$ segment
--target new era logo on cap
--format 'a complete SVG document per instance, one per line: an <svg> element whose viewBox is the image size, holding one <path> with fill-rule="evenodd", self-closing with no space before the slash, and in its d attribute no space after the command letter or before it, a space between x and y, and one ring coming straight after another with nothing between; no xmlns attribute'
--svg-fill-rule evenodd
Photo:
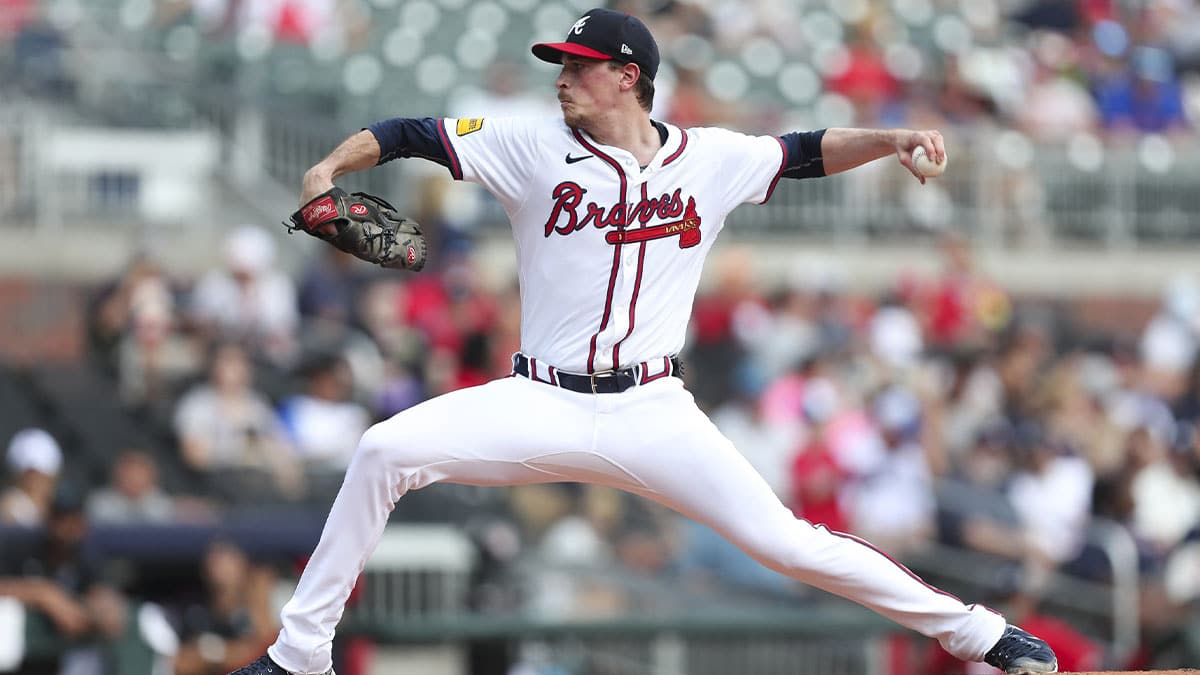
<svg viewBox="0 0 1200 675"><path fill-rule="evenodd" d="M552 63L561 63L563 53L589 58L636 64L651 80L655 77L659 64L659 53L657 45L649 30L642 21L628 14L598 7L589 11L572 25L564 42L535 44L532 48L533 54L540 59Z"/></svg>

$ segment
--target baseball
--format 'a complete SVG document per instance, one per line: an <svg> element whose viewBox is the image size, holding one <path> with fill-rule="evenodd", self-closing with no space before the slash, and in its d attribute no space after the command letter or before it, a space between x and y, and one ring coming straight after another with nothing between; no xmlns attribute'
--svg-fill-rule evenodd
<svg viewBox="0 0 1200 675"><path fill-rule="evenodd" d="M917 146L912 153L912 160L915 167L924 177L933 177L940 176L945 170L948 160L948 155L945 155L942 162L938 163L928 156L923 146Z"/></svg>

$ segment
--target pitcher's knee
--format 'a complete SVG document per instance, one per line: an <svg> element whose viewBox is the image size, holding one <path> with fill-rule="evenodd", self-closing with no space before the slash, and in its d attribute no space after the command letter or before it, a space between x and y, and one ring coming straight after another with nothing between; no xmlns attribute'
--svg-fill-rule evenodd
<svg viewBox="0 0 1200 675"><path fill-rule="evenodd" d="M388 422L381 422L373 425L364 432L359 441L355 454L354 462L381 469L403 462L403 458L413 454L406 439L400 434L389 431Z"/></svg>
<svg viewBox="0 0 1200 675"><path fill-rule="evenodd" d="M812 546L812 536L815 532L813 526L806 521L795 519L790 519L774 527L759 525L739 534L737 544L754 558L769 568L786 573L794 573L819 566L820 562L814 559L821 548Z"/></svg>

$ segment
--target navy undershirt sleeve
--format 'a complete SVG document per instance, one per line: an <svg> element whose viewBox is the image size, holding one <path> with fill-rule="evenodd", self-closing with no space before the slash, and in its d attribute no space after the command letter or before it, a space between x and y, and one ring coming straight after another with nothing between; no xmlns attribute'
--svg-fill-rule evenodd
<svg viewBox="0 0 1200 675"><path fill-rule="evenodd" d="M799 179L825 176L821 146L821 142L826 130L822 129L817 131L801 132L794 132L783 135L779 138L787 149L787 159L781 174L783 177Z"/></svg>
<svg viewBox="0 0 1200 675"><path fill-rule="evenodd" d="M451 163L438 132L438 120L431 118L393 118L374 123L367 128L375 137L380 146L380 164L399 158L420 157L450 168Z"/></svg>

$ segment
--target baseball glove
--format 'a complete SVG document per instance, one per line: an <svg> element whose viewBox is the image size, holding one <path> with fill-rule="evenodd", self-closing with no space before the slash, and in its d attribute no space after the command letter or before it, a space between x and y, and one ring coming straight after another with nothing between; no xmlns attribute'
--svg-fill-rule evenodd
<svg viewBox="0 0 1200 675"><path fill-rule="evenodd" d="M290 232L301 230L363 260L388 268L418 271L423 268L426 258L426 241L419 224L398 214L393 206L383 199L363 192L347 193L340 188L334 187L309 201L290 217L291 224L284 223Z"/></svg>

